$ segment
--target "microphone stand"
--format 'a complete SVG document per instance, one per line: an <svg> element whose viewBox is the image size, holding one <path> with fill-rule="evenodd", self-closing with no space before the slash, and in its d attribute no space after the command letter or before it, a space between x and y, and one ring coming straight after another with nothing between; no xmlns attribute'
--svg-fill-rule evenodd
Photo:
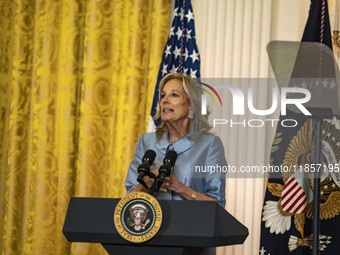
<svg viewBox="0 0 340 255"><path fill-rule="evenodd" d="M160 186L158 186L163 184L163 182L160 184L157 176L154 175L154 182L150 189L152 197L153 195L155 198L158 193L160 188Z"/></svg>

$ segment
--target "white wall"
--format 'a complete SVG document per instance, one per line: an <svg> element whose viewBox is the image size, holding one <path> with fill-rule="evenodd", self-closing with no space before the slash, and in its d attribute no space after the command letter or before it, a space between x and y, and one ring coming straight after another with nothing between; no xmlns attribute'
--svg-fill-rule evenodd
<svg viewBox="0 0 340 255"><path fill-rule="evenodd" d="M236 78L261 77L271 77L272 73L266 49L266 44L272 40L289 40L300 41L308 14L309 6L309 0L192 0L195 17L195 24L197 41L201 57L201 78L208 78L232 77ZM261 212L265 188L265 178L228 178L227 183L227 210L248 227L250 234L244 244L217 249L219 254L249 255L258 254L260 235ZM238 166L268 164L271 142L276 129L266 126L262 128L231 128L221 127L214 129L224 142L228 163ZM226 94L222 91L218 92L222 94L222 101L227 103L221 108L211 114L220 116L232 116L230 95ZM268 104L268 92L266 87L259 87L255 92L258 98L257 103L264 107ZM329 1L330 7L333 1Z"/></svg>

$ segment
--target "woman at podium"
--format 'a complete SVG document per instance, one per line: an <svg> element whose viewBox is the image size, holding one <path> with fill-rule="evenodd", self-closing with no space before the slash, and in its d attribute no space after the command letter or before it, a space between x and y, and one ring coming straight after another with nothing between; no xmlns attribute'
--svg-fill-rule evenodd
<svg viewBox="0 0 340 255"><path fill-rule="evenodd" d="M178 73L170 73L161 80L159 88L159 96L158 109L154 119L161 118L162 122L157 128L155 132L143 134L136 143L134 157L130 165L125 182L127 192L136 191L152 192L158 199L181 200L204 200L217 201L220 205L225 206L225 177L227 166L223 145L220 138L209 132L211 126L207 120L208 116L201 113L201 105L203 89L200 83L186 75ZM155 153L155 158L150 170L145 168L148 158L144 156L151 151ZM170 152L174 152L175 156L170 157Z"/></svg>

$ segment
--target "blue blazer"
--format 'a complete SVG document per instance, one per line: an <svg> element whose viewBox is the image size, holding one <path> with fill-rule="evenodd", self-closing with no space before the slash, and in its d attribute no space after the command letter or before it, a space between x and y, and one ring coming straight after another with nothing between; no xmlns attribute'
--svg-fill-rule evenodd
<svg viewBox="0 0 340 255"><path fill-rule="evenodd" d="M165 154L169 150L175 150L178 155L174 168L173 173L177 178L187 186L199 192L215 198L224 208L225 204L225 178L227 166L223 144L219 137L209 133L202 134L198 139L191 140L189 136L185 136L178 140L172 143L169 141L167 132L164 133L161 139L157 141L156 132L143 134L136 143L134 158L130 165L125 182L127 192L133 191L137 184L137 170L138 166L141 162L145 152L150 149L156 151L156 157L154 162L162 165ZM157 199L179 200L183 200L183 197L169 189L166 193L161 191L157 194Z"/></svg>

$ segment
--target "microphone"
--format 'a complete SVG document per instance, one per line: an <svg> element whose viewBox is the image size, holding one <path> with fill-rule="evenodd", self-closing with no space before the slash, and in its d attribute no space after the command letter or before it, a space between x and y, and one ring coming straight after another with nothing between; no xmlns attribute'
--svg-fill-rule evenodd
<svg viewBox="0 0 340 255"><path fill-rule="evenodd" d="M163 165L161 165L159 169L159 173L155 181L153 186L153 190L154 192L158 192L163 183L165 178L170 176L175 163L177 158L177 153L174 151L168 151L165 156L164 160L163 161Z"/></svg>
<svg viewBox="0 0 340 255"><path fill-rule="evenodd" d="M140 183L148 190L149 188L146 184L143 179L145 175L150 176L151 174L153 175L149 170L155 159L156 155L155 151L151 150L147 150L144 155L142 159L142 163L138 166L137 170L138 174L137 181Z"/></svg>

